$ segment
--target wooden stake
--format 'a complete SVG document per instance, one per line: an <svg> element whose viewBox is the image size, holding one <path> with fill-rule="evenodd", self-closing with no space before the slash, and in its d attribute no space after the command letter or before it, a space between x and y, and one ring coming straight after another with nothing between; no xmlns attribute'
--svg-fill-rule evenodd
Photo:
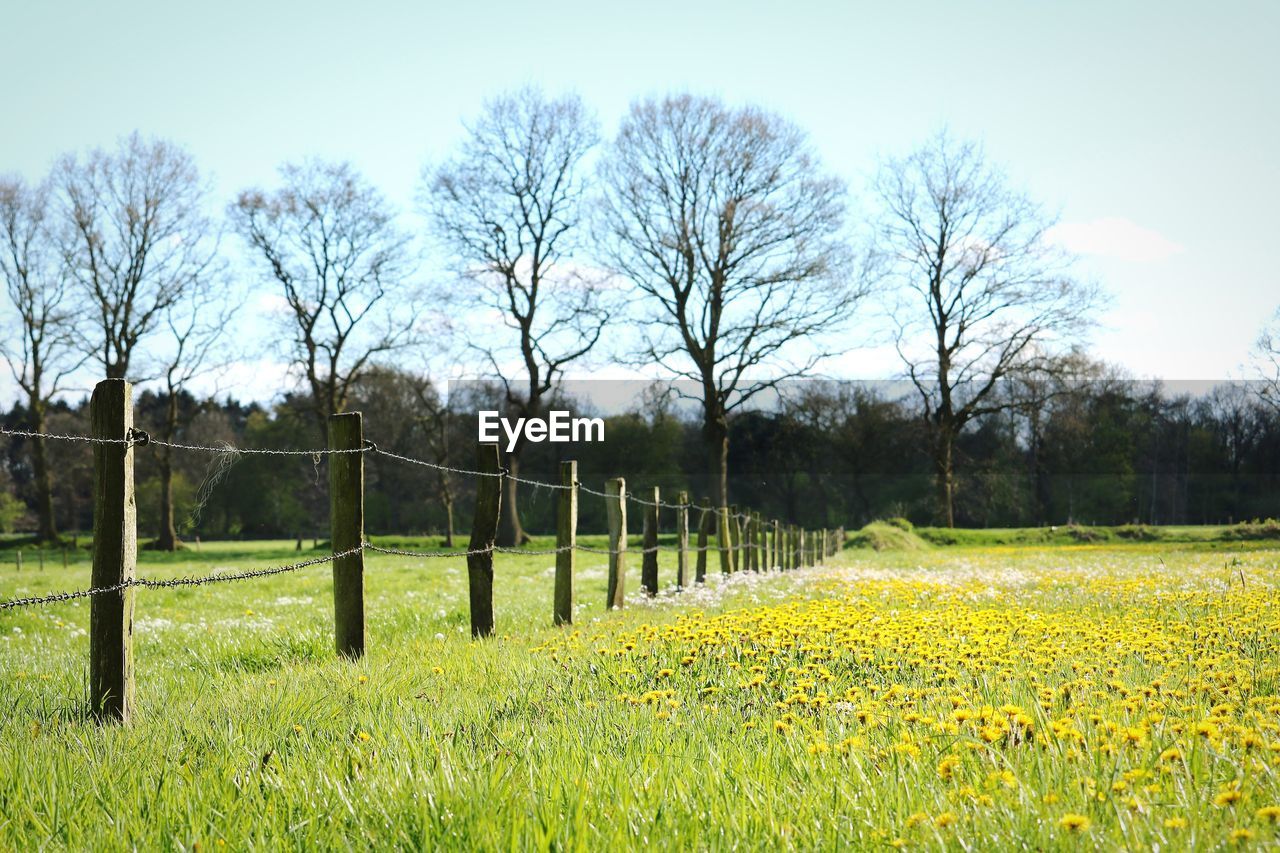
<svg viewBox="0 0 1280 853"><path fill-rule="evenodd" d="M363 517L363 452L342 452L329 455L331 526L331 544L333 553L338 554L360 546L364 540ZM365 654L364 559L363 550L334 560L332 569L335 616L335 644L338 655L358 660ZM329 450L356 451L363 447L362 417L360 412L332 414L328 420ZM297 549L301 550L301 537L299 533L296 544Z"/></svg>
<svg viewBox="0 0 1280 853"><path fill-rule="evenodd" d="M659 590L658 567L658 554L657 550L660 494L659 487L652 488L651 505L646 506L643 525L642 588L649 597L655 596Z"/></svg>
<svg viewBox="0 0 1280 853"><path fill-rule="evenodd" d="M94 445L95 489L93 551L91 582L92 587L112 587L135 579L137 547L132 443L127 443L133 426L132 387L123 379L108 379L96 384L90 400L91 436L112 441ZM134 588L92 596L90 611L90 709L98 721L128 723L134 702L133 648L132 644Z"/></svg>
<svg viewBox="0 0 1280 853"><path fill-rule="evenodd" d="M677 531L677 578L676 583L677 589L684 589L688 573L689 523L688 506L689 500L687 491L680 491L677 496L677 517L676 521Z"/></svg>
<svg viewBox="0 0 1280 853"><path fill-rule="evenodd" d="M739 508L735 504L729 507L731 554L731 571L736 572L743 568L743 561L745 557L743 530Z"/></svg>
<svg viewBox="0 0 1280 853"><path fill-rule="evenodd" d="M573 620L575 551L578 504L577 461L562 461L560 468L562 489L560 490L557 516L556 565L554 600L554 625L571 624Z"/></svg>
<svg viewBox="0 0 1280 853"><path fill-rule="evenodd" d="M605 485L609 546L610 552L608 560L608 582L606 602L606 609L621 609L625 604L626 549L627 544L626 498L625 478L614 478L606 481Z"/></svg>
<svg viewBox="0 0 1280 853"><path fill-rule="evenodd" d="M761 569L763 545L763 536L759 512L753 512L750 519L752 548L751 557L751 567L752 571L759 573Z"/></svg>
<svg viewBox="0 0 1280 853"><path fill-rule="evenodd" d="M497 443L477 444L477 470L484 475L477 478L477 491L471 536L467 558L472 638L482 638L492 635L494 628L493 600L494 548L501 506L501 494L504 478L501 473Z"/></svg>
<svg viewBox="0 0 1280 853"><path fill-rule="evenodd" d="M700 584L705 583L707 560L707 552L710 529L713 517L713 513L706 509L700 511L697 541L697 552L695 560L695 583ZM703 507L709 507L709 498L703 497L700 502Z"/></svg>
<svg viewBox="0 0 1280 853"><path fill-rule="evenodd" d="M722 574L728 574L732 569L730 554L730 549L732 545L729 517L729 507L721 506L717 512L717 525L719 560Z"/></svg>
<svg viewBox="0 0 1280 853"><path fill-rule="evenodd" d="M780 522L775 518L771 524L772 530L772 568L779 571L783 570L781 555Z"/></svg>

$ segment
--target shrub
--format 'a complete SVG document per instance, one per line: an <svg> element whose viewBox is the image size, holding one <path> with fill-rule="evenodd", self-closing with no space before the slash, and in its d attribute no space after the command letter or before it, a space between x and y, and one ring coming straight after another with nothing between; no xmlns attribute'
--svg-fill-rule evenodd
<svg viewBox="0 0 1280 853"><path fill-rule="evenodd" d="M884 521L873 521L849 536L849 547L873 549L877 551L910 551L927 549L930 545L913 532Z"/></svg>

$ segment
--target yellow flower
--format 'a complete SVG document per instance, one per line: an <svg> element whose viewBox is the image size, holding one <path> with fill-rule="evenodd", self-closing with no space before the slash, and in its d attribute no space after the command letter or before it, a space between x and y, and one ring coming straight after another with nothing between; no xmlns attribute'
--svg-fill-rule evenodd
<svg viewBox="0 0 1280 853"><path fill-rule="evenodd" d="M1232 788L1223 791L1215 796L1213 802L1215 806L1224 807L1233 805L1242 798L1242 794L1238 789Z"/></svg>
<svg viewBox="0 0 1280 853"><path fill-rule="evenodd" d="M779 733L786 733L790 731L791 727L789 724L781 720L774 721L774 730Z"/></svg>
<svg viewBox="0 0 1280 853"><path fill-rule="evenodd" d="M367 675L360 675L357 682L362 684L367 683L368 679Z"/></svg>
<svg viewBox="0 0 1280 853"><path fill-rule="evenodd" d="M1086 830L1090 827L1091 821L1087 816L1076 813L1068 813L1059 818L1058 825L1062 828L1070 832L1082 832Z"/></svg>
<svg viewBox="0 0 1280 853"><path fill-rule="evenodd" d="M917 812L909 816L906 820L906 827L911 828L917 825L928 821L929 819L928 814L921 812Z"/></svg>
<svg viewBox="0 0 1280 853"><path fill-rule="evenodd" d="M936 816L934 820L935 827L944 828L951 826L957 821L957 817L955 813L949 811L945 811Z"/></svg>
<svg viewBox="0 0 1280 853"><path fill-rule="evenodd" d="M1266 820L1273 824L1280 822L1280 806L1273 805L1261 808L1256 811L1256 817Z"/></svg>
<svg viewBox="0 0 1280 853"><path fill-rule="evenodd" d="M1165 828L1174 829L1183 829L1189 824L1186 818L1179 816L1173 816L1166 819L1163 824Z"/></svg>
<svg viewBox="0 0 1280 853"><path fill-rule="evenodd" d="M371 736L368 732L360 731L356 736L357 740L361 742L366 742L370 740Z"/></svg>
<svg viewBox="0 0 1280 853"><path fill-rule="evenodd" d="M959 757L952 755L948 755L941 760L937 767L937 772L940 778L948 781L953 778L956 769L961 763Z"/></svg>
<svg viewBox="0 0 1280 853"><path fill-rule="evenodd" d="M1246 828L1239 828L1231 832L1229 836L1229 841L1234 844L1241 844L1254 838L1254 832Z"/></svg>
<svg viewBox="0 0 1280 853"><path fill-rule="evenodd" d="M443 668L439 666L434 666L432 670L433 673L438 675L444 672Z"/></svg>

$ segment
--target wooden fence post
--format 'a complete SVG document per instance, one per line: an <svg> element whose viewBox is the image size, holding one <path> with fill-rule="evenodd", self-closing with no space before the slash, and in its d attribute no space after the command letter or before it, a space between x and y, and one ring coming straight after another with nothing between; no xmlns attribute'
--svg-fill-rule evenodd
<svg viewBox="0 0 1280 853"><path fill-rule="evenodd" d="M625 604L625 583L627 536L625 479L620 477L607 480L605 486L609 541L608 574L608 583L606 605L607 609L622 608Z"/></svg>
<svg viewBox="0 0 1280 853"><path fill-rule="evenodd" d="M730 549L732 545L729 517L729 507L722 506L717 509L717 523L719 562L722 574L728 574L732 569L730 554Z"/></svg>
<svg viewBox="0 0 1280 853"><path fill-rule="evenodd" d="M740 512L737 505L730 505L729 510L729 527L732 546L730 553L731 557L731 571L736 572L742 568L742 562L745 553L743 547L745 541L743 535Z"/></svg>
<svg viewBox="0 0 1280 853"><path fill-rule="evenodd" d="M62 558L63 568L67 569L69 565L68 552L65 544L62 548Z"/></svg>
<svg viewBox="0 0 1280 853"><path fill-rule="evenodd" d="M131 582L135 577L137 552L133 446L128 441L133 425L132 386L122 379L108 379L96 384L90 400L91 436L112 442L93 445L95 479L93 554L91 581L93 587L110 587ZM134 588L127 586L117 591L92 596L90 610L90 708L98 721L128 723L134 703L133 646Z"/></svg>
<svg viewBox="0 0 1280 853"><path fill-rule="evenodd" d="M23 568L23 554L20 548L16 550L15 562L16 572L21 572Z"/></svg>
<svg viewBox="0 0 1280 853"><path fill-rule="evenodd" d="M554 625L571 624L573 620L575 555L578 506L577 461L562 461L561 466L561 487L557 512L556 567L554 598Z"/></svg>
<svg viewBox="0 0 1280 853"><path fill-rule="evenodd" d="M643 525L642 588L649 597L655 596L659 590L658 567L658 533L660 490L656 486L652 488L651 505L646 506Z"/></svg>
<svg viewBox="0 0 1280 853"><path fill-rule="evenodd" d="M498 444L494 443L482 443L477 445L477 470L483 475L477 478L477 490L474 516L467 558L472 638L482 638L492 635L494 628L493 600L494 558L494 547L501 505L501 495L504 478L500 464Z"/></svg>
<svg viewBox="0 0 1280 853"><path fill-rule="evenodd" d="M679 491L677 498L677 579L676 583L677 589L682 590L686 584L688 564L689 528L688 503L689 505L688 491Z"/></svg>
<svg viewBox="0 0 1280 853"><path fill-rule="evenodd" d="M780 524L778 520L774 519L771 525L772 532L771 553L771 568L778 571L782 571L781 559L780 536Z"/></svg>
<svg viewBox="0 0 1280 853"><path fill-rule="evenodd" d="M803 529L797 525L793 525L793 560L792 567L798 569L804 567L803 542Z"/></svg>
<svg viewBox="0 0 1280 853"><path fill-rule="evenodd" d="M697 542L698 549L695 560L695 583L700 584L705 583L709 534L713 516L709 508L709 498L703 497L701 501L702 510L700 511Z"/></svg>
<svg viewBox="0 0 1280 853"><path fill-rule="evenodd" d="M751 571L760 571L760 552L764 551L764 531L760 526L760 515L758 511L751 514Z"/></svg>
<svg viewBox="0 0 1280 853"><path fill-rule="evenodd" d="M328 448L333 451L351 451L334 453L329 456L331 523L331 542L333 553L337 554L359 547L364 540L363 519L363 437L361 412L330 414L328 421ZM365 654L364 551L357 551L334 560L332 569L335 616L335 644L338 655L357 660ZM299 533L297 548L301 549L301 537Z"/></svg>

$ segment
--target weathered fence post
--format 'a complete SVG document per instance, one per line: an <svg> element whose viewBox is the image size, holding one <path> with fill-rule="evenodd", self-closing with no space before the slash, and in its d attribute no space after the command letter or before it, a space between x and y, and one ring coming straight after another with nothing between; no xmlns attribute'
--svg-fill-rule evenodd
<svg viewBox="0 0 1280 853"><path fill-rule="evenodd" d="M725 506L720 506L717 511L717 525L719 558L721 573L728 574L732 568L730 554L730 550L732 546L729 516L729 508Z"/></svg>
<svg viewBox="0 0 1280 853"><path fill-rule="evenodd" d="M328 421L328 448L333 452L329 457L331 520L331 542L333 553L338 554L357 548L363 543L363 437L361 412L332 414ZM364 567L364 551L358 551L335 559L332 567L335 616L335 643L338 654L356 660L365 654ZM301 549L300 533L295 547Z"/></svg>
<svg viewBox="0 0 1280 853"><path fill-rule="evenodd" d="M15 566L17 572L21 572L23 568L23 553L21 549L17 549L15 559Z"/></svg>
<svg viewBox="0 0 1280 853"><path fill-rule="evenodd" d="M646 506L643 526L642 587L648 596L655 596L659 591L658 568L658 530L660 494L659 488L655 486L652 490L651 505Z"/></svg>
<svg viewBox="0 0 1280 853"><path fill-rule="evenodd" d="M753 512L751 517L752 539L753 546L752 551L751 567L752 571L759 573L762 567L763 535L761 516L759 512Z"/></svg>
<svg viewBox="0 0 1280 853"><path fill-rule="evenodd" d="M578 502L577 461L562 461L561 466L561 487L557 512L556 567L554 598L554 625L571 624L573 620L575 555Z"/></svg>
<svg viewBox="0 0 1280 853"><path fill-rule="evenodd" d="M695 564L695 583L700 584L705 583L709 534L713 516L709 508L709 500L706 496L701 499L701 509L699 520L697 543L697 552Z"/></svg>
<svg viewBox="0 0 1280 853"><path fill-rule="evenodd" d="M728 554L728 563L731 571L738 571L742 566L742 524L742 520L735 502L728 509L728 536L732 545Z"/></svg>
<svg viewBox="0 0 1280 853"><path fill-rule="evenodd" d="M793 525L793 560L792 567L796 569L804 567L804 540L803 529L797 525Z"/></svg>
<svg viewBox="0 0 1280 853"><path fill-rule="evenodd" d="M128 584L135 578L137 546L132 444L129 440L133 425L132 386L122 379L108 379L96 384L90 400L91 436L111 442L94 444L95 493L91 585L96 588ZM134 703L133 653L132 643L134 592L132 585L91 597L90 610L90 711L101 721L125 723L129 721Z"/></svg>
<svg viewBox="0 0 1280 853"><path fill-rule="evenodd" d="M782 564L781 553L780 522L775 518L772 523L772 568L779 571L784 569Z"/></svg>
<svg viewBox="0 0 1280 853"><path fill-rule="evenodd" d="M679 491L677 498L677 579L676 583L677 589L682 590L686 584L688 564L689 528L688 503L689 505L688 491Z"/></svg>
<svg viewBox="0 0 1280 853"><path fill-rule="evenodd" d="M45 552L42 546L38 551L38 560L39 564L38 567L41 572L43 572L45 567Z"/></svg>
<svg viewBox="0 0 1280 853"><path fill-rule="evenodd" d="M499 459L499 452L497 443L482 443L477 445L477 470L483 475L478 477L475 510L467 557L471 626L473 639L491 636L494 630L493 598L494 560L494 547L501 504L501 493L504 479Z"/></svg>
<svg viewBox="0 0 1280 853"><path fill-rule="evenodd" d="M64 545L62 548L62 558L63 568L67 570L69 563L67 547Z"/></svg>
<svg viewBox="0 0 1280 853"><path fill-rule="evenodd" d="M609 541L608 580L606 607L610 609L623 607L625 603L625 585L627 534L626 511L626 487L624 478L614 478L607 481L605 486Z"/></svg>

